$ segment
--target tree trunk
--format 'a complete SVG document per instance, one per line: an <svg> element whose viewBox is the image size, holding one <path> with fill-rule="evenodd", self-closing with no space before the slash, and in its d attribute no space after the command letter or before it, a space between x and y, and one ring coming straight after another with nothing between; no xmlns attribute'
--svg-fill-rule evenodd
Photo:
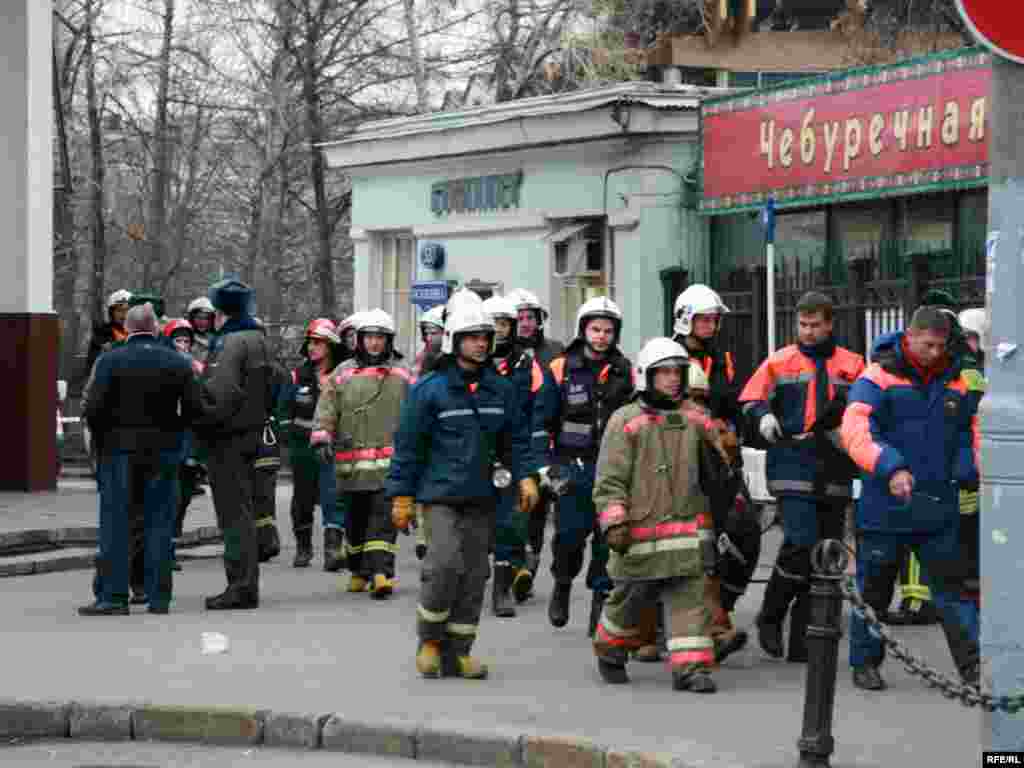
<svg viewBox="0 0 1024 768"><path fill-rule="evenodd" d="M415 17L415 0L403 0L405 25L409 42L409 47L413 70L413 79L417 96L417 111L424 114L429 110L429 94L427 84L427 75L420 42L419 33Z"/></svg>
<svg viewBox="0 0 1024 768"><path fill-rule="evenodd" d="M310 156L310 169L315 201L315 218L318 246L314 269L320 287L320 312L322 316L334 317L336 313L336 296L331 247L331 232L330 214L327 206L324 159L318 145L324 141L324 130L319 105L319 92L317 82L317 52L318 32L308 11L307 12L302 68L307 137Z"/></svg>
<svg viewBox="0 0 1024 768"><path fill-rule="evenodd" d="M168 134L168 105L171 51L175 9L175 0L165 0L163 23L163 37L159 62L158 85L153 141L154 145L153 178L148 215L146 238L149 244L149 257L143 264L143 287L146 292L153 291L156 280L155 272L162 274L166 269L164 261L167 195L169 179L171 145Z"/></svg>
<svg viewBox="0 0 1024 768"><path fill-rule="evenodd" d="M105 194L105 165L102 142L102 131L96 86L96 76L94 46L94 17L92 0L86 0L86 24L84 53L86 72L86 96L91 164L90 173L90 218L92 253L92 275L91 280L92 316L102 322L107 316L104 292L107 249L105 234L104 202Z"/></svg>

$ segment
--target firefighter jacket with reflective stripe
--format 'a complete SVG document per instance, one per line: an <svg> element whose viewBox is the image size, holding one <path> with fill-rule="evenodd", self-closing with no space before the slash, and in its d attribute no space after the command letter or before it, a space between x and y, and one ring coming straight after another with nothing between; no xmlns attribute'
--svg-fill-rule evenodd
<svg viewBox="0 0 1024 768"><path fill-rule="evenodd" d="M766 470L769 491L774 495L807 495L847 498L851 496L852 469L837 448L840 416L851 386L864 369L864 361L861 356L829 341L815 348L807 348L801 345L790 345L770 356L758 369L745 386L739 398L744 414L750 421L752 434L759 434L759 424L765 414L774 413L784 432L783 439L767 447ZM818 413L820 395L825 395L827 405ZM824 421L829 421L827 429L819 428ZM827 380L820 379L819 372L823 373Z"/></svg>
<svg viewBox="0 0 1024 768"><path fill-rule="evenodd" d="M593 496L602 532L621 524L629 525L631 545L625 554L612 552L608 570L613 579L657 579L699 575L702 570L700 540L714 535L708 500L701 487L700 456L702 438L707 438L708 417L691 410L656 410L637 400L616 411L609 422L601 443Z"/></svg>
<svg viewBox="0 0 1024 768"><path fill-rule="evenodd" d="M582 341L575 340L565 353L551 363L550 370L555 386L544 395L538 433L534 441L535 450L544 450L549 459L547 463L564 462L578 458L588 462L596 460L604 430L613 413L629 401L634 391L631 363L615 348L599 368L584 356ZM546 437L540 437L539 431L545 431Z"/></svg>
<svg viewBox="0 0 1024 768"><path fill-rule="evenodd" d="M727 351L722 351L711 345L706 345L703 351L695 351L686 345L685 337L677 334L673 339L688 349L691 364L700 365L709 383L709 407L714 418L737 424L741 416L738 400L739 394L742 388L737 378L732 354Z"/></svg>
<svg viewBox="0 0 1024 768"><path fill-rule="evenodd" d="M940 373L927 378L906 358L901 333L888 345L879 350L873 363L855 383L841 428L842 444L862 471L863 491L857 507L857 528L890 533L929 532L960 524L955 483L971 484L977 481L979 444L977 405L957 364L950 365ZM910 471L914 478L914 494L908 503L889 494L889 482L893 474L902 468Z"/></svg>
<svg viewBox="0 0 1024 768"><path fill-rule="evenodd" d="M521 410L521 419L530 426L532 441L535 431L546 439L547 435L540 424L534 429L535 413L539 413L540 408L535 408L535 404L543 395L544 389L553 387L554 383L549 370L545 373L545 369L531 352L514 345L510 354L506 357L493 359L496 372L514 383L518 391Z"/></svg>
<svg viewBox="0 0 1024 768"><path fill-rule="evenodd" d="M391 462L394 433L399 423L401 407L407 396L413 375L393 358L379 366L364 367L354 358L341 364L327 377L316 406L311 444L332 441L335 449L335 468L339 491L374 491L383 489Z"/></svg>
<svg viewBox="0 0 1024 768"><path fill-rule="evenodd" d="M523 420L518 388L509 380L498 375L491 365L484 367L478 381L469 384L451 356L446 356L439 368L417 382L403 407L386 487L388 496L411 496L421 503L451 505L493 505L497 499L497 490L493 484L494 464L498 459L511 471L514 483L539 469L530 447L530 425Z"/></svg>

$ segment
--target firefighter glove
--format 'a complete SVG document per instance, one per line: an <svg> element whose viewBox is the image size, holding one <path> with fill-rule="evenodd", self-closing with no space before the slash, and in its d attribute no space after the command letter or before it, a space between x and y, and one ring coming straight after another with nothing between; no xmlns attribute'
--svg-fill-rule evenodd
<svg viewBox="0 0 1024 768"><path fill-rule="evenodd" d="M774 414L768 413L762 417L759 423L759 430L763 438L770 443L775 443L778 439L782 437L782 429L778 420Z"/></svg>
<svg viewBox="0 0 1024 768"><path fill-rule="evenodd" d="M392 501L392 522L395 528L408 535L410 525L414 517L414 499L410 496L395 496Z"/></svg>
<svg viewBox="0 0 1024 768"><path fill-rule="evenodd" d="M536 480L532 477L525 477L519 481L519 509L522 514L528 514L539 503L539 489Z"/></svg>
<svg viewBox="0 0 1024 768"><path fill-rule="evenodd" d="M610 527L605 534L606 541L610 549L620 554L625 554L628 550L631 544L631 537L628 525L624 524L621 524Z"/></svg>

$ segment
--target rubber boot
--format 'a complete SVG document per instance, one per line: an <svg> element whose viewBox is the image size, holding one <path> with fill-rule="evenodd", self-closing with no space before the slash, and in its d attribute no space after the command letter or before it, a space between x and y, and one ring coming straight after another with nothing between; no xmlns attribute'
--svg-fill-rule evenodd
<svg viewBox="0 0 1024 768"><path fill-rule="evenodd" d="M790 625L788 643L787 661L795 663L808 663L808 652L806 642L806 635L810 609L809 596L806 592L797 597L792 606L790 614Z"/></svg>
<svg viewBox="0 0 1024 768"><path fill-rule="evenodd" d="M347 591L351 593L361 593L366 591L368 586L368 581L365 577L353 573L350 578Z"/></svg>
<svg viewBox="0 0 1024 768"><path fill-rule="evenodd" d="M570 602L572 582L564 584L556 583L549 602L548 613L549 620L552 625L557 628L563 627L568 623L569 617L569 604Z"/></svg>
<svg viewBox="0 0 1024 768"><path fill-rule="evenodd" d="M344 530L337 528L326 528L324 531L324 571L329 572L336 572L343 569L347 566L347 559L344 546Z"/></svg>
<svg viewBox="0 0 1024 768"><path fill-rule="evenodd" d="M717 687L709 671L703 667L695 670L673 669L673 688L677 691L688 691L696 693L713 693L717 691Z"/></svg>
<svg viewBox="0 0 1024 768"><path fill-rule="evenodd" d="M272 524L268 525L262 525L257 528L258 538L258 556L259 562L264 563L279 555L281 548L280 540L278 531L275 525Z"/></svg>
<svg viewBox="0 0 1024 768"><path fill-rule="evenodd" d="M596 630L597 624L600 619L604 604L607 598L607 592L594 590L592 593L591 607L588 628L588 637L593 637Z"/></svg>
<svg viewBox="0 0 1024 768"><path fill-rule="evenodd" d="M442 655L442 651L440 641L430 640L421 642L416 657L416 666L422 677L434 679L441 677Z"/></svg>
<svg viewBox="0 0 1024 768"><path fill-rule="evenodd" d="M721 592L721 582L719 577L714 576L705 578L705 606L710 611L711 621L708 632L714 642L715 663L719 663L732 654L742 649L746 644L748 637L745 631L736 629L733 625L729 614L722 605Z"/></svg>
<svg viewBox="0 0 1024 768"><path fill-rule="evenodd" d="M761 609L756 619L759 643L764 651L771 657L780 658L784 655L783 638L783 623L793 596L793 590L788 580L775 569L772 573L767 585Z"/></svg>
<svg viewBox="0 0 1024 768"><path fill-rule="evenodd" d="M625 666L621 664L615 664L598 657L598 669L602 679L606 683L614 685L626 684L630 682Z"/></svg>
<svg viewBox="0 0 1024 768"><path fill-rule="evenodd" d="M533 588L534 574L527 568L520 568L515 570L515 574L512 583L511 591L516 603L521 604L527 600L533 594Z"/></svg>
<svg viewBox="0 0 1024 768"><path fill-rule="evenodd" d="M312 529L308 528L295 532L297 550L293 562L293 567L298 568L304 568L309 566L313 558L312 537Z"/></svg>
<svg viewBox="0 0 1024 768"><path fill-rule="evenodd" d="M382 574L379 573L374 575L371 590L371 597L378 600L388 599L392 594L394 587L393 580Z"/></svg>
<svg viewBox="0 0 1024 768"><path fill-rule="evenodd" d="M495 564L494 571L494 577L492 585L492 611L494 616L507 618L516 616L516 610L510 593L510 589L513 576L513 568L509 563Z"/></svg>

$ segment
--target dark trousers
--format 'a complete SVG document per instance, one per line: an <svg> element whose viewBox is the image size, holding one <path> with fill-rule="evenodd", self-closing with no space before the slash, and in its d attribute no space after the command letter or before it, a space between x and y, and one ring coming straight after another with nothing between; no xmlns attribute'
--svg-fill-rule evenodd
<svg viewBox="0 0 1024 768"><path fill-rule="evenodd" d="M552 541L552 561L551 572L557 584L569 585L582 570L588 536L590 540L590 561L586 576L587 587L593 591L607 593L611 591L613 584L607 570L609 551L603 535L598 527L596 510L592 496L596 471L596 462L585 462L581 469L575 462L568 465L570 480L569 492L558 499L556 518L556 533Z"/></svg>
<svg viewBox="0 0 1024 768"><path fill-rule="evenodd" d="M430 542L422 569L417 628L421 641L445 641L456 655L469 654L477 635L487 581L490 575L488 552L494 524L494 507L426 505L424 511L430 521Z"/></svg>
<svg viewBox="0 0 1024 768"><path fill-rule="evenodd" d="M759 619L767 624L782 624L793 600L806 596L809 591L809 579L811 571L811 551L818 541L828 538L842 540L845 526L845 511L850 500L843 498L821 500L808 496L782 496L778 501L783 522L784 538L776 559L775 566L766 588Z"/></svg>
<svg viewBox="0 0 1024 768"><path fill-rule="evenodd" d="M321 463L311 456L308 451L294 456L292 463L292 472L293 492L290 509L293 531L297 533L313 529L314 522L314 510L321 492L320 483L322 468ZM331 470L333 477L333 466Z"/></svg>
<svg viewBox="0 0 1024 768"><path fill-rule="evenodd" d="M254 431L237 435L218 437L209 442L209 475L218 524L224 536L224 562L228 587L257 591L259 582L258 545L253 505L252 476L251 465L257 455L260 433Z"/></svg>
<svg viewBox="0 0 1024 768"><path fill-rule="evenodd" d="M382 491L360 492L350 492L348 566L353 574L369 578L376 574L382 574L389 578L394 576L394 565L397 533L391 520L391 502Z"/></svg>
<svg viewBox="0 0 1024 768"><path fill-rule="evenodd" d="M100 462L100 515L99 546L93 590L97 600L106 603L127 604L133 567L132 541L137 535L141 541L137 546L142 555L141 575L138 590L147 594L151 606L166 607L171 600L173 539L177 494L177 463L181 455L177 450L146 454L119 452L102 456ZM141 504L133 503L132 494L140 493ZM141 534L138 528L141 516Z"/></svg>
<svg viewBox="0 0 1024 768"><path fill-rule="evenodd" d="M279 468L263 468L253 467L251 471L251 478L253 497L253 511L256 528L274 525L276 517L276 491Z"/></svg>

